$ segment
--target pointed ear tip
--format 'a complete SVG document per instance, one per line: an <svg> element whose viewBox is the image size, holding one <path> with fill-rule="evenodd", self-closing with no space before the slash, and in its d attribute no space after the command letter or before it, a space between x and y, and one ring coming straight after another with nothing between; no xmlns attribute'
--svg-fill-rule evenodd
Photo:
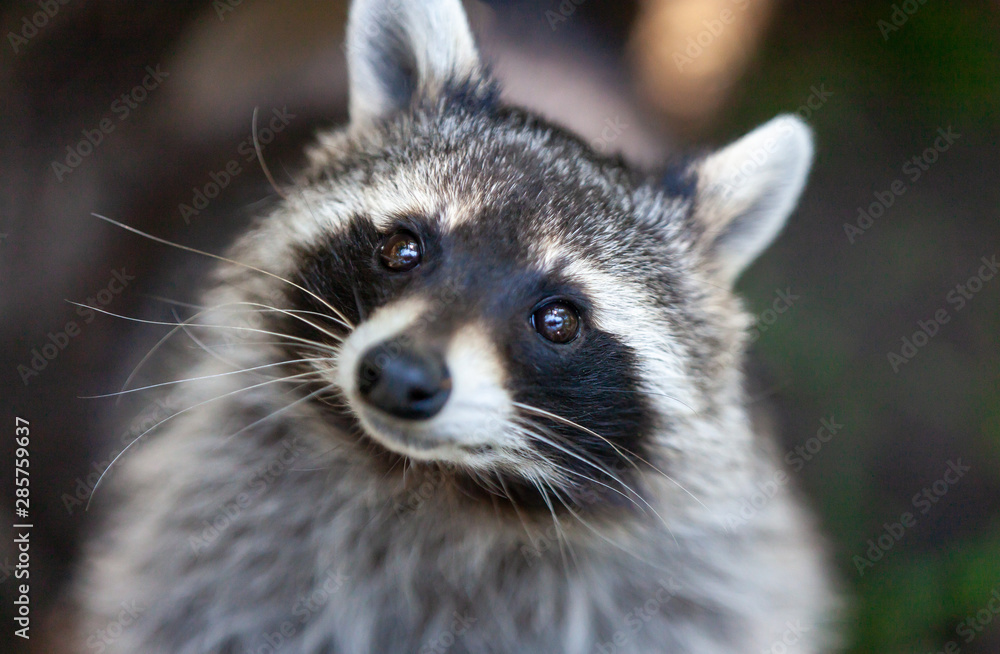
<svg viewBox="0 0 1000 654"><path fill-rule="evenodd" d="M418 93L437 92L452 82L482 78L482 62L461 0L351 0L347 16L345 43L349 88L349 117L352 125L364 125L409 106Z"/></svg>
<svg viewBox="0 0 1000 654"><path fill-rule="evenodd" d="M777 116L763 126L776 132L778 138L789 143L807 160L811 160L815 149L813 129L798 115L785 113Z"/></svg>

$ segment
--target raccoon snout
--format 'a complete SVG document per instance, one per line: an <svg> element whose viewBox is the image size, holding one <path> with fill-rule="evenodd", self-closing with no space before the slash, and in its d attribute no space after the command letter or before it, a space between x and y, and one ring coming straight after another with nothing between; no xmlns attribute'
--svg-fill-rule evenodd
<svg viewBox="0 0 1000 654"><path fill-rule="evenodd" d="M442 356L410 346L405 346L396 341L381 344L371 348L363 355L358 366L357 375L358 390L362 399L370 405L395 417L410 420L427 420L441 411L451 392L452 382L450 374Z"/></svg>

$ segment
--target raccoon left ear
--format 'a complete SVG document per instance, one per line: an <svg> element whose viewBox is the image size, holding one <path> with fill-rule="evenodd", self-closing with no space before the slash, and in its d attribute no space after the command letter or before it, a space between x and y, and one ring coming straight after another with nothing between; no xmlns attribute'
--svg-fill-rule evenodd
<svg viewBox="0 0 1000 654"><path fill-rule="evenodd" d="M352 124L369 122L406 108L416 94L433 94L449 82L460 83L480 77L480 59L460 0L353 0L348 19L346 49L350 87L349 111Z"/></svg>
<svg viewBox="0 0 1000 654"><path fill-rule="evenodd" d="M782 115L759 127L740 139L694 164L697 183L693 210L695 219L705 228L699 244L724 283L733 284L740 274L777 236L796 204L805 184L813 157L813 141L810 128L800 119L792 115Z"/></svg>

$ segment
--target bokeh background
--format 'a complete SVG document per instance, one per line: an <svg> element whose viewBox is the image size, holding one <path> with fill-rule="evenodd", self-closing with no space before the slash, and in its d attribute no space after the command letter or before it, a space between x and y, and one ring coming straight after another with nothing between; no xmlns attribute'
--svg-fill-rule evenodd
<svg viewBox="0 0 1000 654"><path fill-rule="evenodd" d="M679 152L725 143L780 112L798 112L814 126L819 149L811 182L784 235L739 284L760 324L750 364L754 403L778 422L795 480L821 517L836 567L854 606L844 625L849 651L859 653L1000 652L1000 542L1000 281L983 262L1000 255L1000 2L921 0L849 2L781 2L769 0L547 0L468 4L471 21L511 101L530 106L584 134L596 148L650 166ZM95 211L189 245L219 251L249 220L274 204L276 197L247 149L255 106L265 127L276 109L284 115L263 151L278 179L286 180L315 131L345 121L346 86L342 40L346 3L322 0L131 3L117 0L0 2L0 337L5 409L0 520L0 651L20 651L26 644L12 638L13 417L32 421L32 652L59 652L70 616L62 596L82 539L94 517L82 508L97 470L149 421L169 415L152 397L86 401L78 396L114 390L163 332L158 328L79 312L67 299L146 319L171 320L177 303L192 301L207 264L199 258L151 243L90 217ZM234 160L239 170L196 216L180 208ZM32 353L74 331L44 368L32 369ZM76 144L103 123L113 126L85 156ZM823 420L841 425L826 443L813 439ZM895 526L908 511L916 521L900 533ZM133 91L156 66L144 92Z"/></svg>

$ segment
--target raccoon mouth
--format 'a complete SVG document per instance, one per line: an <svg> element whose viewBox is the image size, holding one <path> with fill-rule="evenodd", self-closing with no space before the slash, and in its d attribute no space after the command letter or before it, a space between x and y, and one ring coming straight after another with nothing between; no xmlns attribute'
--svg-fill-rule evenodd
<svg viewBox="0 0 1000 654"><path fill-rule="evenodd" d="M380 416L377 411L363 409L357 412L365 435L390 451L417 459L433 461L449 461L457 463L466 463L469 456L490 451L491 447L487 445L476 445L460 443L445 435L436 432L428 425L414 426L392 418Z"/></svg>

